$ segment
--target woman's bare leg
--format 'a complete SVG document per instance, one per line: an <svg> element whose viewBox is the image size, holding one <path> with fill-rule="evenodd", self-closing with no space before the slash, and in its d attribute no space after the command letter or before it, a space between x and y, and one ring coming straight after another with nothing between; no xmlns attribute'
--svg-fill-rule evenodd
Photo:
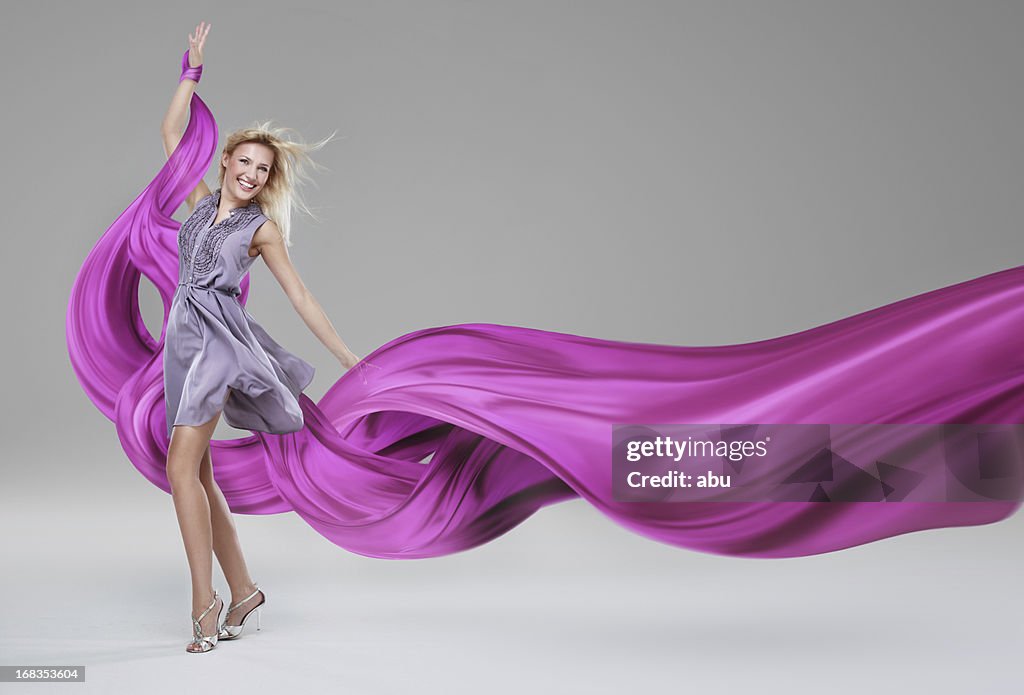
<svg viewBox="0 0 1024 695"><path fill-rule="evenodd" d="M212 528L213 549L231 590L231 601L232 605L249 596L255 589L242 552L231 511L221 490L214 479L213 472L211 450L208 446L202 458L199 473L199 477L210 504ZM239 625L251 605L258 605L262 597L258 595L225 616L225 623L229 625Z"/></svg>
<svg viewBox="0 0 1024 695"><path fill-rule="evenodd" d="M169 445L166 472L172 491L172 496L190 570L192 587L192 615L196 618L213 602L212 569L212 528L210 503L199 476L200 465L219 418L219 414L201 426L187 426L181 425L173 427ZM200 623L204 635L217 634L217 619L222 601L221 599Z"/></svg>

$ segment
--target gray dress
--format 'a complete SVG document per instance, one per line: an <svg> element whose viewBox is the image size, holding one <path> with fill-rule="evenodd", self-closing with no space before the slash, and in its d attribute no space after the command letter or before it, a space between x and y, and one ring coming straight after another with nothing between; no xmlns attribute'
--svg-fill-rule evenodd
<svg viewBox="0 0 1024 695"><path fill-rule="evenodd" d="M227 218L214 225L220 200L220 188L201 200L179 231L179 280L168 315L163 359L168 438L174 425L199 425L207 422L221 409L225 421L233 427L279 434L296 431L303 427L303 417L297 398L313 379L314 368L276 343L238 301L239 284L256 258L248 255L252 237L267 218L254 200L246 207L234 209Z"/></svg>

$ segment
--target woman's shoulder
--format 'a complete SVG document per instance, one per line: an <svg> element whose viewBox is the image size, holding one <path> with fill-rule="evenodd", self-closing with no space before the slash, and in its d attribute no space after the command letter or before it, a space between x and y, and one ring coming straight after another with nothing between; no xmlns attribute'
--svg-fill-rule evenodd
<svg viewBox="0 0 1024 695"><path fill-rule="evenodd" d="M264 241L268 241L273 237L281 237L280 229L273 219L267 217L265 213L259 213L254 238L260 237Z"/></svg>

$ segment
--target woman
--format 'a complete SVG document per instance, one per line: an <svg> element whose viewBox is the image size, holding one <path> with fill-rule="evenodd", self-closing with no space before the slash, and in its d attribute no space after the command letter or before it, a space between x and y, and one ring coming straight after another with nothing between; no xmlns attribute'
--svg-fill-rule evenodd
<svg viewBox="0 0 1024 695"><path fill-rule="evenodd" d="M164 372L169 443L166 471L191 573L193 640L185 648L192 654L212 650L220 639L236 639L250 614L263 605L266 597L249 575L226 499L214 479L209 443L221 413L232 426L275 433L293 432L304 426L296 397L312 380L314 368L273 341L237 300L238 284L258 256L263 259L306 324L348 370L360 360L341 339L293 267L288 256L290 207L299 201L293 187L301 173L298 164L327 141L308 146L281 138L282 130L261 126L229 134L220 160L220 187L212 193L202 180L187 198L190 213L179 234L179 282L168 317L164 356ZM186 66L162 125L164 147L169 159L181 139L191 98L202 71L204 43L211 27L204 22L190 35ZM218 625L224 604L212 586L212 555L214 551L230 586L232 602L222 624Z"/></svg>

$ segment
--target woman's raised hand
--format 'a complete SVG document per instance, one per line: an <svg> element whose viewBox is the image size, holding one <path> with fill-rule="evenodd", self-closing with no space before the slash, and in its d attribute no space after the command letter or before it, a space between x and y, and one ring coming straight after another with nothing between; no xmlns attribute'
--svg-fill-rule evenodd
<svg viewBox="0 0 1024 695"><path fill-rule="evenodd" d="M212 25L202 22L196 28L195 35L189 33L189 66L193 68L203 65L203 49L206 38Z"/></svg>

